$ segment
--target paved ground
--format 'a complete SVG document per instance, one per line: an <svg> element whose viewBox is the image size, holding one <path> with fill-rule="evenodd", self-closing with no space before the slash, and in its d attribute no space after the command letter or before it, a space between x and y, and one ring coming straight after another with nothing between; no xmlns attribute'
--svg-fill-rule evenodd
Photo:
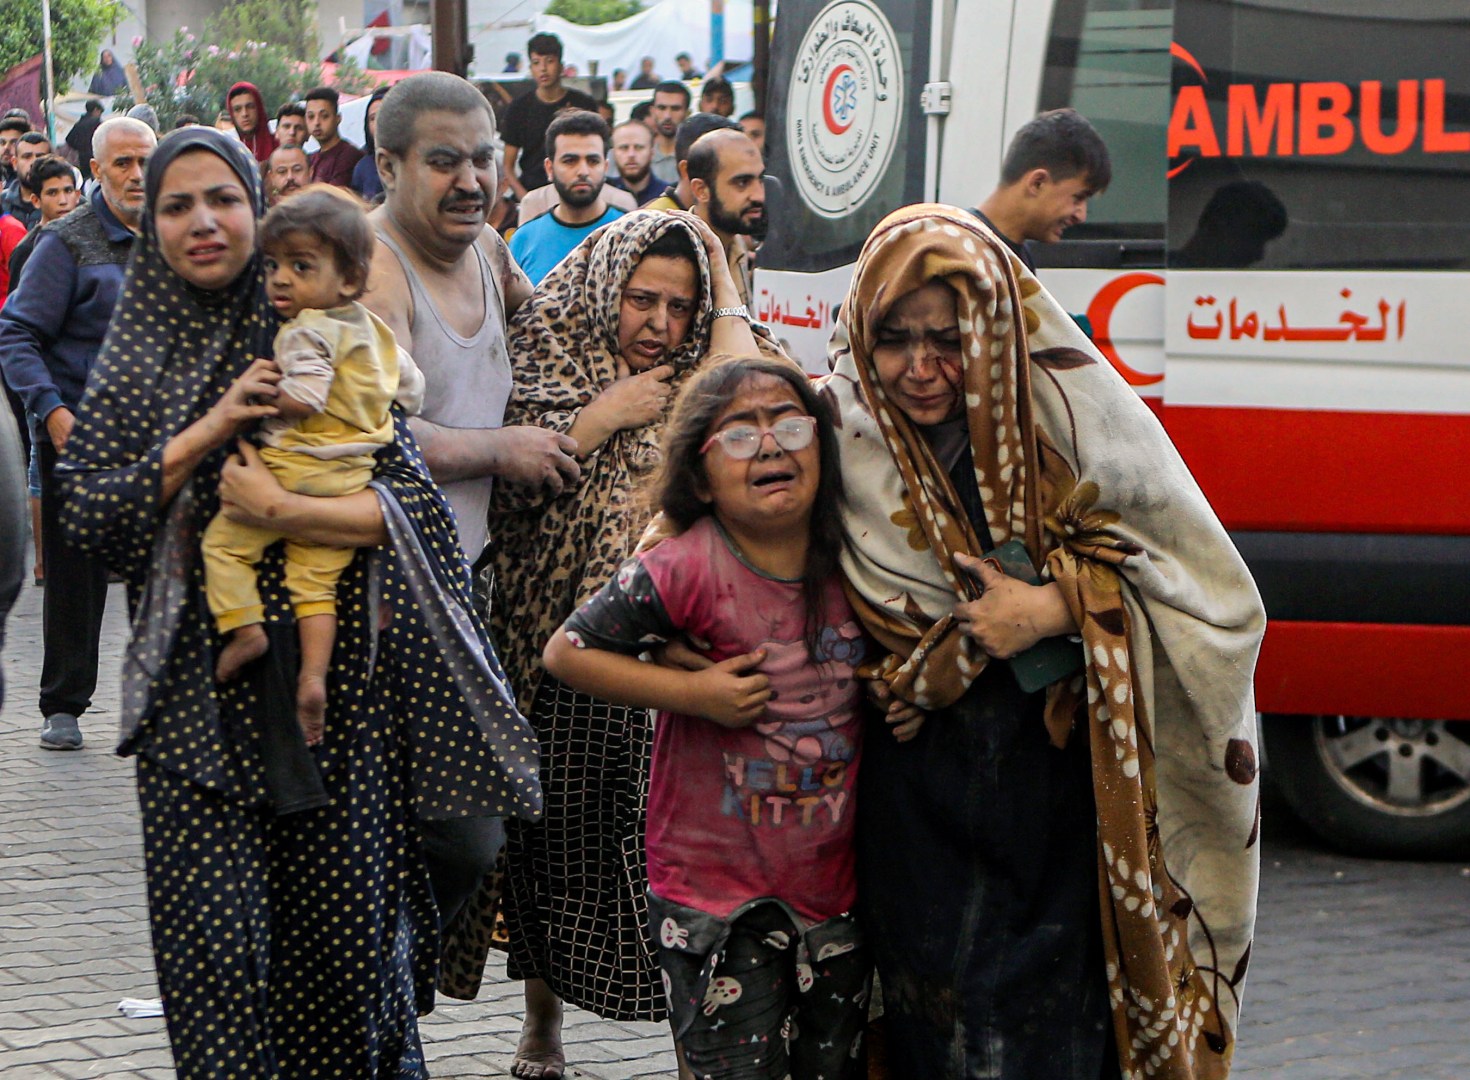
<svg viewBox="0 0 1470 1080"><path fill-rule="evenodd" d="M11 622L5 654L9 702L0 720L0 1075L9 1080L91 1077L171 1078L174 1074L161 1019L126 1020L115 1008L123 997L156 997L143 894L140 842L130 764L111 754L117 707L115 661L107 664L95 711L83 720L89 746L81 753L48 753L38 749L33 690L40 666L40 591L28 586ZM1448 864L1399 864L1351 860L1325 852L1278 810L1268 813L1260 925L1235 1076L1300 1080L1370 1077L1409 1080L1467 1080L1470 1065L1470 867ZM493 967L480 1002L443 1004L425 1023L427 1050L436 1078L504 1077L519 1028L519 989ZM567 1023L569 1057L586 1080L673 1076L672 1051L659 1026L616 1024L572 1012ZM114 589L103 654L117 657L124 633L121 592Z"/></svg>

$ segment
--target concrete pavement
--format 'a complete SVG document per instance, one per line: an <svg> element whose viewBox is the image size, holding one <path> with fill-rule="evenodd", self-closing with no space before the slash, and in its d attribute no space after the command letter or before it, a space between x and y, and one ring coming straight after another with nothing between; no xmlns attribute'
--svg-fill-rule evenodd
<svg viewBox="0 0 1470 1080"><path fill-rule="evenodd" d="M0 719L0 1076L7 1080L108 1077L171 1080L175 1076L163 1022L159 1018L128 1020L116 1009L120 999L158 997L148 930L140 834L132 763L113 754L118 723L118 662L127 633L122 587L111 588L102 647L104 663L94 709L81 719L87 745L78 753L40 750L35 690L41 663L40 590L27 585L10 619L4 656L8 699ZM479 999L471 1004L444 999L422 1026L432 1075L449 1080L506 1076L520 1031L522 1007L520 985L506 980L502 963L494 957ZM674 1077L676 1073L670 1037L664 1025L612 1023L569 1009L564 1030L572 1075L589 1080Z"/></svg>
<svg viewBox="0 0 1470 1080"><path fill-rule="evenodd" d="M19 1080L92 1077L173 1078L174 1072L161 1019L126 1020L115 1008L120 999L156 997L146 917L138 820L131 763L112 754L117 722L117 664L125 634L122 593L114 587L104 638L104 667L95 710L82 719L88 746L78 754L41 751L34 689L40 668L40 590L27 586L11 622L5 654L8 702L0 720L0 1078ZM1268 800L1261 913L1234 1076L1262 1080L1335 1080L1372 1077L1399 1080L1467 1080L1470 1068L1470 865L1354 861L1325 851ZM435 1078L458 1080L506 1076L521 1022L520 986L505 980L502 966L493 961L479 1002L445 1002L423 1023L426 1048ZM674 1077L672 1049L662 1026L612 1023L572 1010L565 1029L573 1076L594 1080Z"/></svg>

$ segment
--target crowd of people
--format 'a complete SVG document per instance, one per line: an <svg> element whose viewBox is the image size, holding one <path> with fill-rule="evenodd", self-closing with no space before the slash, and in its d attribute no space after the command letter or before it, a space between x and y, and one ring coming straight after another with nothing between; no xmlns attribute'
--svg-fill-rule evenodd
<svg viewBox="0 0 1470 1080"><path fill-rule="evenodd" d="M541 1080L570 1075L560 1036L566 1002L611 1019L670 1022L684 1077L1225 1077L1254 923L1257 797L1250 680L1265 617L1244 565L1156 420L1036 278L1026 244L1057 239L1111 181L1106 146L1075 112L1044 113L1016 138L995 191L972 210L929 204L894 209L867 239L833 337L830 375L809 380L749 312L751 277L767 229L762 118L740 118L725 80L662 80L644 63L647 108L616 125L564 81L560 41L538 33L527 48L535 88L496 117L480 89L448 73L418 73L371 95L363 149L341 137L338 93L324 86L275 109L243 81L223 101L232 131L191 124L163 136L138 117L95 118L84 179L19 117L2 119L0 369L31 440L39 580L46 581L41 746L80 749L110 574L124 581L133 630L122 668L123 753L136 757L153 945L178 1075L426 1077L418 1024L438 993L474 998L493 947L526 990L514 1076Z"/></svg>

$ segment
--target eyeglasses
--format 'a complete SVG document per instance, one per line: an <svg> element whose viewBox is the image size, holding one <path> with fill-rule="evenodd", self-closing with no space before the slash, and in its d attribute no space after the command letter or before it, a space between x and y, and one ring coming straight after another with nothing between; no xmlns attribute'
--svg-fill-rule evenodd
<svg viewBox="0 0 1470 1080"><path fill-rule="evenodd" d="M766 435L770 434L781 449L788 452L795 452L810 446L815 436L816 420L810 416L785 417L769 427L743 424L726 428L712 435L701 447L700 454L706 454L717 442L727 456L735 460L747 460L757 455Z"/></svg>

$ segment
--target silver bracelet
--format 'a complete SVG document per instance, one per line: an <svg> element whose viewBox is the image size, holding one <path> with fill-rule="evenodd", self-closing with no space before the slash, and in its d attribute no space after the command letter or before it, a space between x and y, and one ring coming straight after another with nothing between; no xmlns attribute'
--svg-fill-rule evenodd
<svg viewBox="0 0 1470 1080"><path fill-rule="evenodd" d="M742 318L748 322L750 318L748 307L744 304L736 306L715 308L712 312L712 319L716 319L729 316Z"/></svg>

